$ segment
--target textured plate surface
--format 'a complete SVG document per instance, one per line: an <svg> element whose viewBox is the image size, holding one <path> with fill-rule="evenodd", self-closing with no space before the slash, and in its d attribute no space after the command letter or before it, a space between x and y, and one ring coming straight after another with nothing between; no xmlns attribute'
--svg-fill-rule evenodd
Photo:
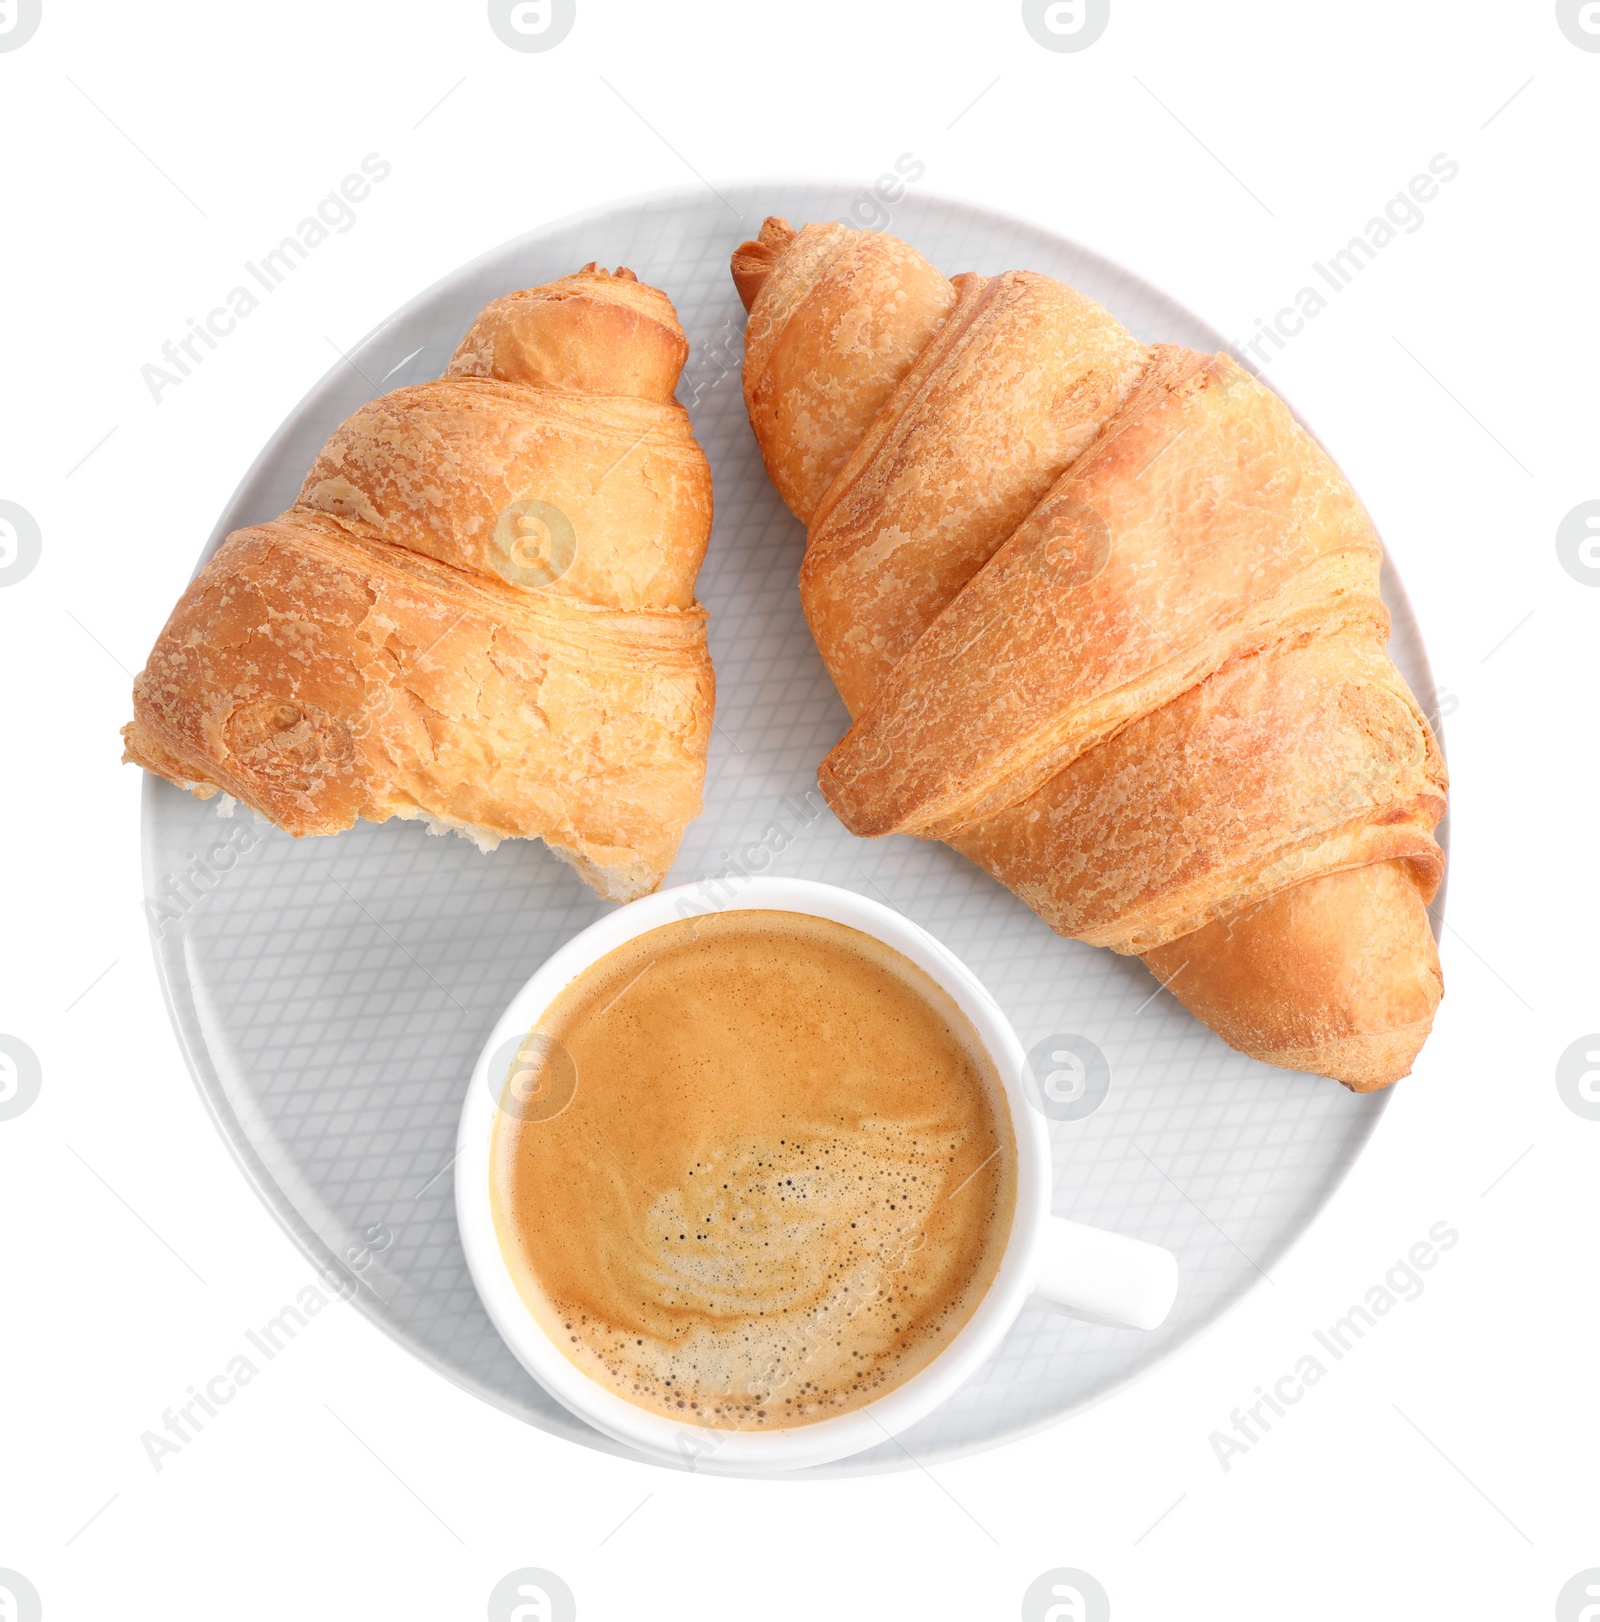
<svg viewBox="0 0 1600 1622"><path fill-rule="evenodd" d="M771 212L799 221L845 218L865 194L853 186L782 183L656 195L556 224L503 247L440 283L378 329L310 393L251 469L212 540L283 511L330 430L373 395L438 375L471 319L488 299L599 263L628 266L672 296L694 348L680 392L714 468L717 521L698 592L711 611L719 700L702 817L690 827L669 883L742 869L819 879L886 900L951 946L993 990L1029 1048L1055 1034L1087 1037L1107 1056L1112 1081L1102 1105L1083 1119L1053 1122L1055 1212L1163 1244L1181 1259L1182 1289L1169 1323L1153 1335L1089 1327L1030 1306L992 1361L956 1397L902 1438L826 1473L906 1467L992 1445L1049 1423L1153 1366L1256 1285L1339 1184L1383 1111L1385 1094L1359 1098L1331 1082L1265 1066L1234 1053L1163 993L1140 963L1055 937L1022 903L947 848L903 837L865 843L848 834L820 804L813 773L846 720L800 614L795 581L804 535L768 483L744 416L739 380L744 318L727 271L730 250ZM456 1231L450 1165L464 1082L502 1007L545 957L607 908L542 846L514 840L489 854L400 821L303 842L147 779L143 857L158 960L177 1031L209 1107L257 1191L317 1265L398 1341L459 1384L541 1428L610 1452L625 1452L569 1415L531 1381L493 1330L470 1281ZM1128 272L1043 230L963 204L908 194L887 223L948 273L1029 268L1059 276L1105 304L1142 339L1223 349L1219 334ZM1420 640L1399 583L1385 570L1397 661L1430 715L1436 702Z"/></svg>

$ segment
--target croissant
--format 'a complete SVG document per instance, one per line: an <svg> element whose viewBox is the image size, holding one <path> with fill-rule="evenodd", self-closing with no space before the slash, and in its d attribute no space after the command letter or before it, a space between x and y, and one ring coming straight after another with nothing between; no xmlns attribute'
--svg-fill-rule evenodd
<svg viewBox="0 0 1600 1622"><path fill-rule="evenodd" d="M504 837L541 838L606 899L627 900L657 888L700 804L714 693L704 614L693 593L713 518L709 466L673 393L689 348L669 298L622 269L611 275L590 265L574 276L495 300L480 313L439 381L398 389L359 408L320 450L294 506L276 520L233 532L183 593L137 680L124 757L204 798L223 790L296 836L339 833L359 819L420 818L492 846Z"/></svg>
<svg viewBox="0 0 1600 1622"><path fill-rule="evenodd" d="M1233 1047L1271 1064L1328 1075L1364 1092L1406 1075L1429 1030L1443 987L1427 911L1444 866L1433 832L1445 809L1446 773L1431 729L1385 650L1390 621L1379 594L1380 542L1351 487L1276 396L1227 357L1138 342L1101 307L1058 281L1026 271L946 279L908 245L884 234L772 219L733 255L733 277L748 311L744 397L773 484L809 530L800 583L804 613L853 723L818 771L822 793L847 827L864 837L900 832L947 841L1014 891L1058 932L1143 959L1165 987Z"/></svg>

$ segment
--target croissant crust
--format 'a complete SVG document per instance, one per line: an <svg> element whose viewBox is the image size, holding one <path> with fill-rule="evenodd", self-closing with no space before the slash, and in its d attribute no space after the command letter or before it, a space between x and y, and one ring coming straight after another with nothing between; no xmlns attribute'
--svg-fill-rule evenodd
<svg viewBox="0 0 1600 1622"><path fill-rule="evenodd" d="M715 688L694 583L712 520L709 468L672 393L688 348L668 299L631 276L588 270L493 302L465 336L444 378L372 400L337 429L312 464L296 505L278 519L231 534L182 595L135 685L134 720L124 731L128 758L204 797L226 791L296 836L337 833L358 819L417 818L466 833L487 847L506 837L542 838L605 897L622 900L654 890L671 864L685 824L698 813Z"/></svg>
<svg viewBox="0 0 1600 1622"><path fill-rule="evenodd" d="M809 527L800 585L807 620L854 722L818 771L822 793L847 827L867 837L899 832L946 840L1006 884L1059 932L1145 959L1165 987L1243 1052L1371 1089L1406 1073L1430 1026L1442 985L1426 911L1443 874L1435 828L1445 809L1446 773L1431 729L1385 650L1390 623L1379 592L1380 541L1346 480L1274 394L1227 357L1138 343L1099 306L1052 279L1021 271L948 283L905 244L874 233L772 222L734 257L735 279L751 313L744 383L753 429L778 488ZM832 334L882 331L871 382L847 412L827 409L854 388L855 352ZM860 273L859 265L894 265L893 285ZM837 468L823 492L803 472Z"/></svg>

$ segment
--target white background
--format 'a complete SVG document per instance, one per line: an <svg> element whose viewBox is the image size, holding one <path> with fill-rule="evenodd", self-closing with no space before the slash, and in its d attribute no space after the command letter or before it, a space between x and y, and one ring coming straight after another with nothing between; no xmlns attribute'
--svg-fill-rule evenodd
<svg viewBox="0 0 1600 1622"><path fill-rule="evenodd" d="M38 569L0 593L4 865L0 1030L28 1042L44 1067L38 1103L0 1128L0 1563L34 1582L48 1618L482 1617L490 1587L519 1565L560 1572L585 1617L1015 1617L1026 1585L1051 1566L1085 1568L1108 1589L1115 1618L1546 1618L1573 1573L1600 1564L1595 1198L1600 1126L1567 1110L1553 1085L1557 1057L1600 1022L1594 939L1595 670L1600 594L1562 572L1553 540L1563 514L1598 496L1595 295L1599 58L1567 42L1549 4L1115 0L1106 35L1081 55L1041 49L1009 3L697 5L581 0L571 37L547 55L508 50L474 3L124 5L47 0L37 37L0 60L0 497L27 507L44 533ZM140 908L138 773L117 763L130 681L238 478L284 415L347 346L432 280L511 235L616 197L705 178L874 177L908 151L928 166L920 186L1030 217L1124 263L1230 333L1247 336L1441 151L1462 173L1270 368L1371 506L1411 593L1447 703L1454 849L1439 1026L1350 1179L1266 1285L1157 1374L1045 1434L966 1461L842 1484L739 1483L624 1464L524 1427L445 1383L344 1305L326 1312L159 1475L138 1440L308 1281L311 1270L247 1187L203 1111L167 1026ZM394 172L288 284L157 406L139 372L371 151ZM1440 1220L1461 1233L1417 1300L1394 1311L1258 1445L1222 1469L1208 1440Z"/></svg>

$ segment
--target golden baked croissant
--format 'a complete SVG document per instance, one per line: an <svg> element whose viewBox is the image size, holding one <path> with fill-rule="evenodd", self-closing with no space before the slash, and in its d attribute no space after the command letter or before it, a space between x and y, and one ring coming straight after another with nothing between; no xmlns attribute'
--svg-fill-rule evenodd
<svg viewBox="0 0 1600 1622"><path fill-rule="evenodd" d="M709 466L673 393L689 348L669 298L620 269L614 276L589 266L575 276L496 300L481 311L440 380L398 390L364 405L333 434L312 465L295 506L276 520L232 533L184 592L136 682L125 757L205 798L224 790L295 835L338 833L358 819L421 818L492 845L504 836L542 838L607 899L626 900L658 887L700 802L714 693L704 613L693 594L713 515Z"/></svg>
<svg viewBox="0 0 1600 1622"><path fill-rule="evenodd" d="M848 828L868 837L898 831L947 840L1013 890L1059 932L1140 957L1182 1002L1236 1048L1273 1064L1325 1074L1365 1091L1406 1075L1429 1029L1443 987L1426 910L1443 873L1434 829L1445 808L1446 777L1432 731L1384 649L1390 621L1379 596L1380 542L1350 486L1275 395L1225 357L1138 343L1105 310L1056 280L1024 271L946 279L906 244L884 234L772 219L733 255L733 275L749 313L744 381L751 423L774 484L809 531L800 587L807 620L854 723L818 772L823 794Z"/></svg>

